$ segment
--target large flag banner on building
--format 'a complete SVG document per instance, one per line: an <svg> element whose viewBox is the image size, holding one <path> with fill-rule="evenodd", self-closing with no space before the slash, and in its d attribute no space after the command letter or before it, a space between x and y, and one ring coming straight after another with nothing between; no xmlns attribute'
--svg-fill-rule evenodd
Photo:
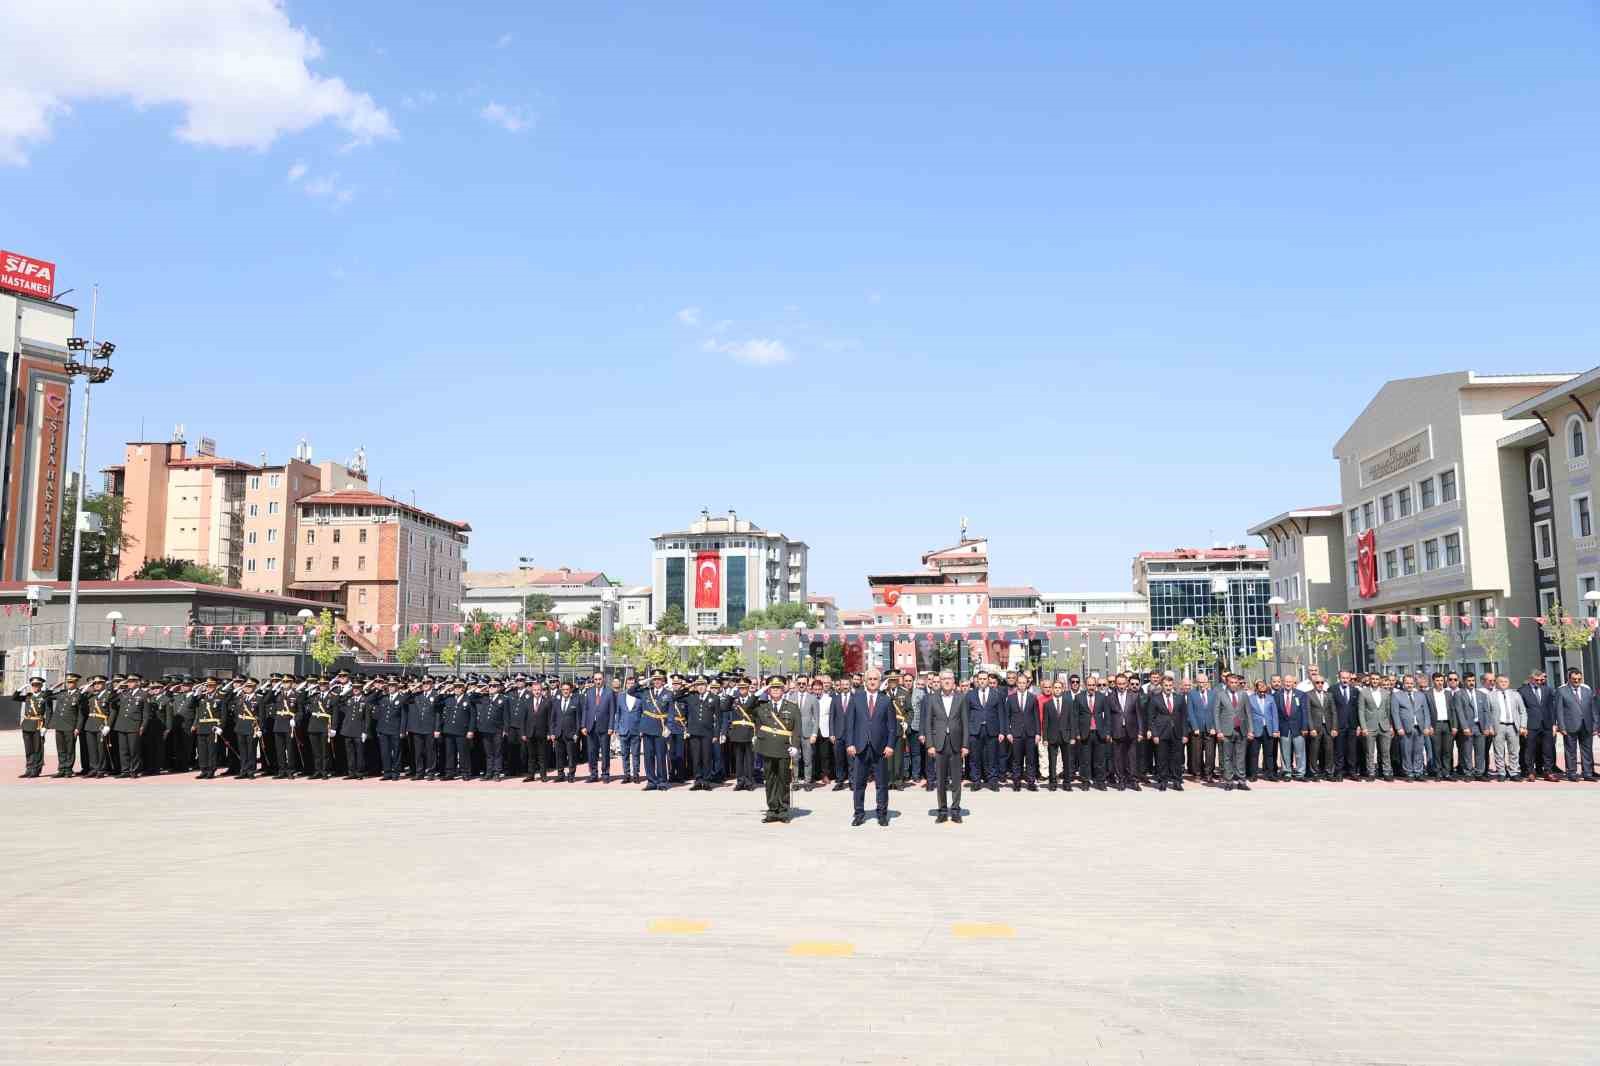
<svg viewBox="0 0 1600 1066"><path fill-rule="evenodd" d="M695 608L714 610L720 607L721 591L720 555L715 551L697 553L696 561Z"/></svg>
<svg viewBox="0 0 1600 1066"><path fill-rule="evenodd" d="M1363 599L1375 598L1378 593L1378 581L1375 542L1375 531L1370 529L1358 535L1358 595Z"/></svg>

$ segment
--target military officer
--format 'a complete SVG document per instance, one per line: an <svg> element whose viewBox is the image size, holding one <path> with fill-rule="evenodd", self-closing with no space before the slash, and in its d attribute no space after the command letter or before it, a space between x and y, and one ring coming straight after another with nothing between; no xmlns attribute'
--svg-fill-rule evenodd
<svg viewBox="0 0 1600 1066"><path fill-rule="evenodd" d="M58 768L54 776L61 778L71 778L73 774L82 712L81 706L85 693L79 688L80 674L67 673L63 685L54 692L45 728L55 733Z"/></svg>
<svg viewBox="0 0 1600 1066"><path fill-rule="evenodd" d="M15 692L13 699L22 704L20 711L20 725L22 730L25 753L25 770L21 777L36 778L41 775L44 758L44 739L51 707L52 695L44 689L44 677L32 677L27 689Z"/></svg>
<svg viewBox="0 0 1600 1066"><path fill-rule="evenodd" d="M88 741L85 767L87 777L106 777L106 755L110 741L111 723L117 707L117 695L106 687L107 678L103 675L97 675L90 680L90 687L87 696L82 702L82 718L79 729L81 735Z"/></svg>
<svg viewBox="0 0 1600 1066"><path fill-rule="evenodd" d="M669 720L674 712L674 695L666 686L666 677L663 671L658 670L652 673L650 690L643 696L641 707L640 733L643 743L644 768L647 782L643 791L664 791L670 788L667 778L666 760L668 755Z"/></svg>
<svg viewBox="0 0 1600 1066"><path fill-rule="evenodd" d="M715 789L716 785L713 775L713 751L721 737L720 709L715 698L708 694L706 679L698 678L683 702L694 778L690 791Z"/></svg>
<svg viewBox="0 0 1600 1066"><path fill-rule="evenodd" d="M468 692L466 683L458 680L450 686L451 690L444 700L440 714L440 730L443 742L441 780L467 780L473 775L470 745L475 719L474 696Z"/></svg>
<svg viewBox="0 0 1600 1066"><path fill-rule="evenodd" d="M436 780L439 775L434 753L435 742L440 736L440 703L442 698L438 686L431 681L414 685L406 713L405 728L410 740L412 763L411 780Z"/></svg>
<svg viewBox="0 0 1600 1066"><path fill-rule="evenodd" d="M189 697L188 706L191 713L191 733L196 743L199 772L197 779L214 779L218 762L218 745L232 712L232 697L231 686L220 686L216 678L210 678Z"/></svg>
<svg viewBox="0 0 1600 1066"><path fill-rule="evenodd" d="M261 723L263 748L271 747L272 753L272 776L276 779L291 779L295 776L293 756L299 711L299 694L295 689L290 675L277 675L266 687L266 701L263 706Z"/></svg>
<svg viewBox="0 0 1600 1066"><path fill-rule="evenodd" d="M793 696L785 696L783 678L775 676L769 679L766 696L758 700L752 708L756 724L754 751L763 759L767 807L763 823L781 822L786 824L791 820L790 795L793 760L798 754L799 707Z"/></svg>
<svg viewBox="0 0 1600 1066"><path fill-rule="evenodd" d="M195 690L189 678L183 678L169 688L165 700L165 711L163 718L166 729L164 747L167 767L176 772L185 772L192 767L194 740L193 729L193 715L190 700Z"/></svg>
<svg viewBox="0 0 1600 1066"><path fill-rule="evenodd" d="M340 697L324 676L314 689L309 692L306 702L309 711L305 731L312 769L310 777L315 780L326 780L332 777L332 758L335 741L335 723L337 719Z"/></svg>
<svg viewBox="0 0 1600 1066"><path fill-rule="evenodd" d="M368 697L368 689L357 689L347 680L340 695L337 735L342 738L346 760L345 780L362 780L365 776L365 745L370 729L373 704Z"/></svg>
<svg viewBox="0 0 1600 1066"><path fill-rule="evenodd" d="M122 690L118 695L111 729L116 735L119 766L118 778L130 778L140 776L143 768L142 740L149 717L149 701L137 675L130 675L124 679Z"/></svg>
<svg viewBox="0 0 1600 1066"><path fill-rule="evenodd" d="M233 729L235 754L239 761L238 780L255 779L257 770L257 743L263 735L262 722L269 719L271 708L270 698L263 695L258 682L253 678L246 678L241 687L243 691L233 706Z"/></svg>

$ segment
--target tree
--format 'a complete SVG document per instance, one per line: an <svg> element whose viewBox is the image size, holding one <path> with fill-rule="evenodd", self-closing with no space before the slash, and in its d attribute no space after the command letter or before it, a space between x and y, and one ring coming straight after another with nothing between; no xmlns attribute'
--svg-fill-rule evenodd
<svg viewBox="0 0 1600 1066"><path fill-rule="evenodd" d="M325 675L340 656L341 650L337 641L335 620L331 610L325 608L318 619L315 634L309 645L309 655Z"/></svg>
<svg viewBox="0 0 1600 1066"><path fill-rule="evenodd" d="M1374 645L1374 655L1381 667L1386 670L1389 664L1394 658L1398 650L1398 644L1394 635L1388 635Z"/></svg>
<svg viewBox="0 0 1600 1066"><path fill-rule="evenodd" d="M1263 659L1252 653L1247 653L1238 659L1237 665L1240 672L1247 675L1258 666L1262 665ZM1263 680L1265 676L1263 672Z"/></svg>
<svg viewBox="0 0 1600 1066"><path fill-rule="evenodd" d="M1156 665L1156 659L1149 642L1147 641L1134 646L1126 656L1126 668L1135 671L1148 671L1154 669Z"/></svg>
<svg viewBox="0 0 1600 1066"><path fill-rule="evenodd" d="M451 644L441 649L440 654L441 661L451 668L455 667L460 657L461 649L459 644Z"/></svg>
<svg viewBox="0 0 1600 1066"><path fill-rule="evenodd" d="M611 649L611 656L614 661L635 669L642 665L644 658L638 631L629 628L614 631Z"/></svg>
<svg viewBox="0 0 1600 1066"><path fill-rule="evenodd" d="M123 516L127 500L121 495L90 493L85 496L84 513L98 515L103 526L100 533L84 532L81 537L80 580L115 580L120 553L131 546L132 540L123 530ZM73 554L73 535L76 507L76 487L67 490L62 499L62 513L58 523L57 574L59 580L70 580Z"/></svg>
<svg viewBox="0 0 1600 1066"><path fill-rule="evenodd" d="M734 647L724 648L712 664L712 669L719 673L726 673L734 671L740 667L742 658L738 649Z"/></svg>
<svg viewBox="0 0 1600 1066"><path fill-rule="evenodd" d="M1344 624L1324 608L1313 611L1298 607L1294 614L1300 627L1303 641L1310 653L1312 666L1320 667L1325 660L1336 660L1342 655L1346 645Z"/></svg>
<svg viewBox="0 0 1600 1066"><path fill-rule="evenodd" d="M408 666L416 662L421 654L422 637L418 634L411 634L397 646L395 653L396 660L404 666Z"/></svg>
<svg viewBox="0 0 1600 1066"><path fill-rule="evenodd" d="M564 648L561 654L562 661L569 667L575 667L579 665L585 654L585 646L579 642L573 641Z"/></svg>
<svg viewBox="0 0 1600 1066"><path fill-rule="evenodd" d="M1427 631L1423 639L1424 647L1434 663L1441 666L1447 663L1451 645L1450 637L1441 629L1435 628Z"/></svg>
<svg viewBox="0 0 1600 1066"><path fill-rule="evenodd" d="M488 642L487 655L490 666L500 671L508 668L522 650L522 642L520 633L502 630L493 633Z"/></svg>
<svg viewBox="0 0 1600 1066"><path fill-rule="evenodd" d="M524 597L523 606L526 617L531 620L541 620L550 619L554 606L553 596L543 593L534 593Z"/></svg>
<svg viewBox="0 0 1600 1066"><path fill-rule="evenodd" d="M843 644L838 641L830 641L825 646L823 656L823 667L831 676L837 678L845 672L845 660Z"/></svg>
<svg viewBox="0 0 1600 1066"><path fill-rule="evenodd" d="M759 651L757 657L758 671L762 677L766 677L776 672L778 662L777 658L773 653L766 651Z"/></svg>
<svg viewBox="0 0 1600 1066"><path fill-rule="evenodd" d="M137 580L166 580L218 586L227 586L227 580L222 571L214 567L197 564L191 561L172 557L166 557L146 561L133 576Z"/></svg>
<svg viewBox="0 0 1600 1066"><path fill-rule="evenodd" d="M1475 642L1497 670L1504 664L1511 642L1510 635L1503 626L1487 624L1481 620Z"/></svg>
<svg viewBox="0 0 1600 1066"><path fill-rule="evenodd" d="M664 635L684 635L688 632L681 605L672 604L665 609L656 627L657 631Z"/></svg>
<svg viewBox="0 0 1600 1066"><path fill-rule="evenodd" d="M747 614L741 622L739 627L741 631L776 629L792 629L796 622L804 622L808 626L815 624L815 616L813 611L808 605L794 602L784 602L771 605L765 609Z"/></svg>
<svg viewBox="0 0 1600 1066"><path fill-rule="evenodd" d="M1566 651L1580 651L1590 643L1593 633L1584 622L1576 621L1564 613L1560 604L1557 600L1551 606L1543 622L1545 636L1561 651L1563 670L1567 664Z"/></svg>
<svg viewBox="0 0 1600 1066"><path fill-rule="evenodd" d="M1220 615L1210 614L1189 625L1179 625L1174 631L1173 639L1165 646L1168 665L1188 671L1190 667L1210 665L1218 659L1220 651L1226 647L1228 640L1225 620Z"/></svg>

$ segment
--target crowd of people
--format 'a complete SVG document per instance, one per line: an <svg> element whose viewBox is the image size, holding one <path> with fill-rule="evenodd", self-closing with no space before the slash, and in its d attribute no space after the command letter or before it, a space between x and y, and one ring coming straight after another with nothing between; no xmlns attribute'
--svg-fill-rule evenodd
<svg viewBox="0 0 1600 1066"><path fill-rule="evenodd" d="M27 778L42 776L48 733L55 733L56 778L196 772L198 778L361 779L376 771L382 779L576 782L582 766L588 783L641 783L646 791L766 787L768 821L788 821L793 788L853 789L855 825L865 821L865 784L874 783L878 823L888 825L888 792L916 785L938 793L937 820L961 821L961 789L1182 791L1185 781L1244 792L1254 781L1499 781L1596 780L1593 748L1597 727L1595 697L1576 668L1556 687L1539 671L1514 688L1507 675L1444 672L1399 676L1276 677L1249 682L1239 674L1176 679L1171 673L1062 675L1042 681L1025 672L982 669L970 680L943 673L869 670L844 676L680 676L595 673L584 683L550 677L325 677L215 678L68 677L53 689L36 677L19 693Z"/></svg>

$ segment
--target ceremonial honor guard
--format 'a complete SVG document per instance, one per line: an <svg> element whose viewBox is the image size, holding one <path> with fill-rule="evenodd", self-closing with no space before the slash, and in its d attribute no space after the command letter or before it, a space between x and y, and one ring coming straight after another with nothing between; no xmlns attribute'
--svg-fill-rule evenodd
<svg viewBox="0 0 1600 1066"><path fill-rule="evenodd" d="M231 713L231 693L229 687L220 687L216 678L207 680L200 690L195 692L188 701L192 721L191 730L195 741L200 772L197 779L214 779L218 762L218 745Z"/></svg>
<svg viewBox="0 0 1600 1066"><path fill-rule="evenodd" d="M194 690L188 679L180 679L179 683L170 686L164 699L165 711L163 718L166 728L164 743L167 766L175 772L182 773L193 767L194 732L193 728L194 720L191 702Z"/></svg>
<svg viewBox="0 0 1600 1066"><path fill-rule="evenodd" d="M72 778L76 758L76 748L80 732L85 694L79 687L80 675L69 672L65 677L64 687L56 692L47 721L47 728L55 732L58 766L55 777Z"/></svg>
<svg viewBox="0 0 1600 1066"><path fill-rule="evenodd" d="M640 726L647 783L643 791L665 791L669 789L666 762L668 750L669 720L674 710L674 695L665 687L665 672L657 671L652 674L650 690L643 697Z"/></svg>
<svg viewBox="0 0 1600 1066"><path fill-rule="evenodd" d="M756 722L754 751L763 758L767 807L763 823L789 822L791 817L790 798L793 759L798 753L799 708L792 697L785 697L782 677L769 678L766 697L758 702L753 709Z"/></svg>
<svg viewBox="0 0 1600 1066"><path fill-rule="evenodd" d="M110 742L111 722L115 714L117 703L115 694L106 688L106 679L103 674L91 678L89 693L83 702L83 719L80 728L81 735L88 740L85 765L86 777L104 777L106 773L106 757Z"/></svg>
<svg viewBox="0 0 1600 1066"><path fill-rule="evenodd" d="M296 776L294 769L294 755L302 695L302 691L295 688L293 678L285 676L278 680L270 708L270 720L274 753L275 778L289 780Z"/></svg>
<svg viewBox="0 0 1600 1066"><path fill-rule="evenodd" d="M753 744L756 728L751 706L748 681L741 678L728 701L723 716L723 733L725 737L729 770L735 781L734 791L752 791L755 786L753 770Z"/></svg>
<svg viewBox="0 0 1600 1066"><path fill-rule="evenodd" d="M25 754L25 770L21 777L36 778L41 775L44 759L44 740L51 707L51 694L45 691L43 677L32 677L27 689L16 692L12 698L21 703L20 718Z"/></svg>
<svg viewBox="0 0 1600 1066"><path fill-rule="evenodd" d="M340 699L325 677L308 698L309 713L306 732L313 770L311 775L313 779L326 780L332 778L332 758Z"/></svg>

